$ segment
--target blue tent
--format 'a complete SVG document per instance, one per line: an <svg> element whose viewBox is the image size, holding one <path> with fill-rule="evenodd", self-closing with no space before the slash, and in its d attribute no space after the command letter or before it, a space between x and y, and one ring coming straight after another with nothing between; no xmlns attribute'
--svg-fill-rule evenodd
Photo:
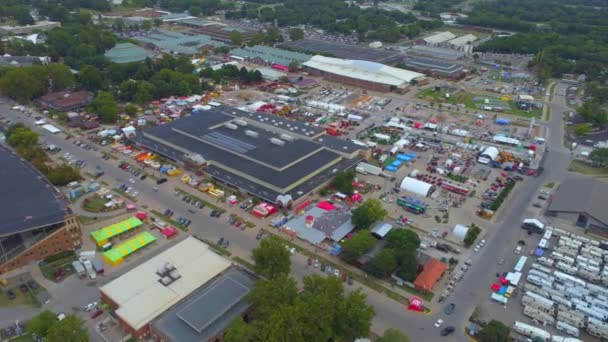
<svg viewBox="0 0 608 342"><path fill-rule="evenodd" d="M399 160L406 160L407 156L403 154L399 154L395 157Z"/></svg>
<svg viewBox="0 0 608 342"><path fill-rule="evenodd" d="M536 248L535 253L534 253L536 257L540 257L544 255L544 250L541 248Z"/></svg>
<svg viewBox="0 0 608 342"><path fill-rule="evenodd" d="M385 169L392 172L394 172L398 169L394 166L390 165L391 166L387 166Z"/></svg>
<svg viewBox="0 0 608 342"><path fill-rule="evenodd" d="M416 154L414 153L408 153L406 156L413 158L416 158Z"/></svg>
<svg viewBox="0 0 608 342"><path fill-rule="evenodd" d="M396 160L390 165L392 166L399 167L403 162L400 160Z"/></svg>
<svg viewBox="0 0 608 342"><path fill-rule="evenodd" d="M496 120L496 124L502 124L506 125L510 123L510 120L501 118L497 118Z"/></svg>

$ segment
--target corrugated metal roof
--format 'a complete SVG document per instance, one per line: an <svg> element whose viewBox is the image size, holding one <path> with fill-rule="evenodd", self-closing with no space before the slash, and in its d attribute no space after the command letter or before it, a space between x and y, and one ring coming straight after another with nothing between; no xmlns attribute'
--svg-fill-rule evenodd
<svg viewBox="0 0 608 342"><path fill-rule="evenodd" d="M437 44L442 43L455 38L457 36L456 35L448 31L444 31L428 37L422 39L427 43L430 44Z"/></svg>
<svg viewBox="0 0 608 342"><path fill-rule="evenodd" d="M252 47L239 48L231 50L230 54L240 57L247 58L259 58L268 62L287 66L294 60L301 63L305 62L311 59L311 55L265 46L257 45Z"/></svg>
<svg viewBox="0 0 608 342"><path fill-rule="evenodd" d="M133 328L139 329L197 289L230 267L230 261L209 249L207 245L193 237L189 237L179 243L104 286L100 290L119 306L115 313ZM156 272L167 263L171 263L182 277L166 287L159 282L160 277Z"/></svg>
<svg viewBox="0 0 608 342"><path fill-rule="evenodd" d="M157 47L162 50L175 52L185 54L194 54L198 53L198 48L209 45L215 47L225 46L224 43L214 40L209 36L200 34L194 35L189 35L177 32L163 31L158 31L158 32L150 34L146 36L138 36L132 38L138 41L155 45Z"/></svg>
<svg viewBox="0 0 608 342"><path fill-rule="evenodd" d="M425 76L423 74L403 69L396 68L373 62L358 60L349 60L320 56L315 56L307 62L303 63L303 65L311 68L343 76L358 79L380 83L397 87L407 84L411 81Z"/></svg>

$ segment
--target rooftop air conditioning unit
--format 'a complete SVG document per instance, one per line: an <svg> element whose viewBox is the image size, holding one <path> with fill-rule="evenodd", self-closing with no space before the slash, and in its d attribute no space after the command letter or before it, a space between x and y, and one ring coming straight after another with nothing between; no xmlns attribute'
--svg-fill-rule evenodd
<svg viewBox="0 0 608 342"><path fill-rule="evenodd" d="M229 123L225 124L225 127L233 130L237 130L238 128L238 126L232 123Z"/></svg>
<svg viewBox="0 0 608 342"><path fill-rule="evenodd" d="M240 126L247 126L247 122L243 120L237 119L232 121L234 122L234 123Z"/></svg>
<svg viewBox="0 0 608 342"><path fill-rule="evenodd" d="M246 135L251 137L256 138L259 136L259 133L251 130L246 130L245 133Z"/></svg>
<svg viewBox="0 0 608 342"><path fill-rule="evenodd" d="M284 146L285 144L285 142L283 140L275 138L271 138L270 141L271 143L276 145L279 146Z"/></svg>

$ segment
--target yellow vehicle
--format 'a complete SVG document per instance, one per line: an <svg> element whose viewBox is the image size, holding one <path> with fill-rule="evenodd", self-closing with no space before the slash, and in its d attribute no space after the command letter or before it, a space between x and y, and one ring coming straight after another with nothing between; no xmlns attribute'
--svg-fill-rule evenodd
<svg viewBox="0 0 608 342"><path fill-rule="evenodd" d="M215 188L211 188L208 192L209 192L209 194L215 197L220 197L224 196L224 191Z"/></svg>
<svg viewBox="0 0 608 342"><path fill-rule="evenodd" d="M8 287L9 283L6 279L0 279L0 284L5 287Z"/></svg>
<svg viewBox="0 0 608 342"><path fill-rule="evenodd" d="M191 176L188 174L184 174L186 175L182 176L181 180L182 182L187 184L191 179Z"/></svg>
<svg viewBox="0 0 608 342"><path fill-rule="evenodd" d="M210 183L202 183L198 186L198 190L203 191L201 192L206 192L211 190L212 188L213 190L213 185Z"/></svg>

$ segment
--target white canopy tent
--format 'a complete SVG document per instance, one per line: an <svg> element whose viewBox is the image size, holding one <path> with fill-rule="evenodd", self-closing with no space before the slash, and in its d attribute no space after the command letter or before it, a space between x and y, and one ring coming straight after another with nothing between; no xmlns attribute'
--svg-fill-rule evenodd
<svg viewBox="0 0 608 342"><path fill-rule="evenodd" d="M400 184L400 188L402 189L424 197L428 196L432 188L432 185L414 178L409 177L405 177Z"/></svg>

